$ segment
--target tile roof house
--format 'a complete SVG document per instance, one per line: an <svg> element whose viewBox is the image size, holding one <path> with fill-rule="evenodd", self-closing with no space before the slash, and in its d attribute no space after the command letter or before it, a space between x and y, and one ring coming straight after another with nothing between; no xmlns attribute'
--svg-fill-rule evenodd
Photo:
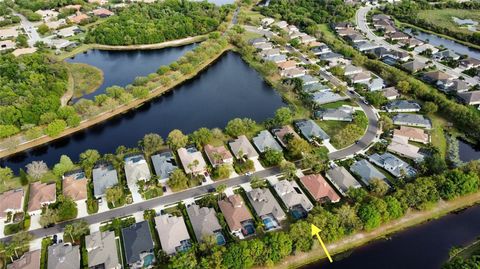
<svg viewBox="0 0 480 269"><path fill-rule="evenodd" d="M310 174L300 178L300 181L305 188L316 201L321 202L328 202L335 203L340 201L340 197L335 191L320 174Z"/></svg>
<svg viewBox="0 0 480 269"><path fill-rule="evenodd" d="M119 269L122 269L121 264L118 257L116 241L114 232L110 231L100 232L102 231L97 231L85 236L85 247L87 251L88 255L88 267L91 268Z"/></svg>
<svg viewBox="0 0 480 269"><path fill-rule="evenodd" d="M163 180L169 178L170 174L179 166L177 166L175 157L171 151L164 151L166 152L159 153L152 156L151 159L152 163L154 167L155 173L158 176L159 180Z"/></svg>
<svg viewBox="0 0 480 269"><path fill-rule="evenodd" d="M69 197L76 201L87 200L87 187L88 181L83 171L72 171L74 172L66 173L63 177L62 186L63 190L63 194L65 197Z"/></svg>
<svg viewBox="0 0 480 269"><path fill-rule="evenodd" d="M415 114L399 113L393 117L393 123L396 125L403 125L407 126L420 127L428 129L431 129L432 127L431 121L427 118L422 115Z"/></svg>
<svg viewBox="0 0 480 269"><path fill-rule="evenodd" d="M315 92L309 95L312 100L316 105L320 105L339 101L349 99L349 97L347 96L343 96L330 90L322 90L324 91Z"/></svg>
<svg viewBox="0 0 480 269"><path fill-rule="evenodd" d="M242 223L253 219L252 215L247 208L241 196L237 194L233 195L225 198L219 201L218 205L222 213L223 214L231 232L236 233L241 232L243 228Z"/></svg>
<svg viewBox="0 0 480 269"><path fill-rule="evenodd" d="M7 265L6 269L36 269L40 268L40 262L41 250L34 250L36 251L31 251L27 252L21 257L18 259Z"/></svg>
<svg viewBox="0 0 480 269"><path fill-rule="evenodd" d="M203 173L206 169L206 163L203 157L201 152L197 151L195 147L191 147L187 148L181 148L176 151L178 155L183 168L187 174L199 174Z"/></svg>
<svg viewBox="0 0 480 269"><path fill-rule="evenodd" d="M28 212L31 213L41 211L42 207L49 204L56 202L56 183L42 183L38 181L30 184L30 190L28 208Z"/></svg>
<svg viewBox="0 0 480 269"><path fill-rule="evenodd" d="M245 135L241 135L236 139L228 143L234 155L237 159L241 159L245 157L249 159L256 159L260 156L259 155L247 138Z"/></svg>
<svg viewBox="0 0 480 269"><path fill-rule="evenodd" d="M186 210L194 231L196 237L199 242L203 241L204 237L207 236L215 235L222 232L222 228L217 218L215 209L206 207L201 207L195 204L192 204L187 206Z"/></svg>
<svg viewBox="0 0 480 269"><path fill-rule="evenodd" d="M270 149L278 151L282 151L281 147L274 138L267 130L262 130L257 136L253 137L253 143L260 153L264 153L267 149Z"/></svg>
<svg viewBox="0 0 480 269"><path fill-rule="evenodd" d="M282 146L286 148L287 146L288 141L288 137L301 139L300 138L300 137L293 129L290 125L281 126L283 127L272 129L273 136L274 135Z"/></svg>
<svg viewBox="0 0 480 269"><path fill-rule="evenodd" d="M267 188L255 188L248 192L247 191L247 196L255 211L258 216L262 219L265 217L273 217L278 222L282 221L282 220L286 219L286 214L282 209L280 205L274 197L270 190Z"/></svg>
<svg viewBox="0 0 480 269"><path fill-rule="evenodd" d="M150 169L143 155L133 155L135 156L126 157L125 160L125 166L124 166L127 183L130 187L136 185L137 181L148 181L151 177Z"/></svg>
<svg viewBox="0 0 480 269"><path fill-rule="evenodd" d="M284 179L275 184L274 188L277 194L287 208L290 210L298 206L301 206L307 212L313 209L313 205L298 185L294 180L290 181Z"/></svg>
<svg viewBox="0 0 480 269"><path fill-rule="evenodd" d="M416 172L415 169L402 160L390 153L387 152L381 155L377 153L369 156L369 161L383 168L397 178L405 176L410 177L415 176Z"/></svg>
<svg viewBox="0 0 480 269"><path fill-rule="evenodd" d="M6 217L8 212L14 213L23 211L24 199L24 191L22 188L18 189L7 191L1 194L0 195L0 221Z"/></svg>
<svg viewBox="0 0 480 269"><path fill-rule="evenodd" d="M233 158L232 154L228 151L224 145L219 146L215 147L209 144L208 144L204 146L204 150L210 163L211 163L213 167L218 167L219 165L226 164L233 164Z"/></svg>
<svg viewBox="0 0 480 269"><path fill-rule="evenodd" d="M315 140L319 139L321 141L329 141L330 137L311 119L307 119L309 120L303 120L295 122L295 126L299 129L301 134L308 140L306 141L312 142Z"/></svg>
<svg viewBox="0 0 480 269"><path fill-rule="evenodd" d="M73 246L69 243L58 243L48 247L48 264L47 269L80 269L80 246Z"/></svg>
<svg viewBox="0 0 480 269"><path fill-rule="evenodd" d="M94 195L97 199L103 196L108 188L111 188L119 183L116 169L111 164L107 164L103 163L96 166L92 171L92 176L94 188Z"/></svg>
<svg viewBox="0 0 480 269"><path fill-rule="evenodd" d="M363 183L368 186L373 179L377 179L384 180L386 179L385 175L383 174L369 162L364 159L360 159L362 160L357 161L350 166L350 171L354 174L358 175Z"/></svg>
<svg viewBox="0 0 480 269"><path fill-rule="evenodd" d="M184 221L183 216L178 217L172 215L166 214L155 217L156 229L157 229L163 251L168 255L173 255L178 252L182 252L187 250L191 247L191 243L187 228Z"/></svg>
<svg viewBox="0 0 480 269"><path fill-rule="evenodd" d="M414 160L415 162L419 162L423 160L425 156L423 154L419 153L420 149L420 148L414 145L408 143L408 138L401 137L397 136L394 136L390 144L387 148L387 150L398 155Z"/></svg>
<svg viewBox="0 0 480 269"><path fill-rule="evenodd" d="M428 133L423 129L410 127L406 126L400 126L400 128L399 129L395 129L393 135L396 136L403 137L411 141L427 144L430 142L430 137Z"/></svg>
<svg viewBox="0 0 480 269"><path fill-rule="evenodd" d="M326 172L326 176L341 194L345 196L350 188L360 188L361 186L359 182L342 166L337 166L333 168L332 168Z"/></svg>
<svg viewBox="0 0 480 269"><path fill-rule="evenodd" d="M154 247L153 241L151 235L148 221L143 221L134 224L121 230L123 239L123 246L125 258L130 267L140 268L143 264L143 259L146 254L153 253Z"/></svg>
<svg viewBox="0 0 480 269"><path fill-rule="evenodd" d="M322 120L329 120L344 121L349 122L353 121L353 119L354 109L350 106L344 106L346 105L337 108L327 109L322 109L315 111L315 117Z"/></svg>
<svg viewBox="0 0 480 269"><path fill-rule="evenodd" d="M402 67L406 70L412 73L415 73L419 71L424 69L427 65L426 64L414 59L414 60L411 61L406 63L402 64Z"/></svg>
<svg viewBox="0 0 480 269"><path fill-rule="evenodd" d="M394 112L417 112L421 110L421 108L420 104L414 101L408 100L393 100L395 101L390 101L385 107L386 111L391 113Z"/></svg>
<svg viewBox="0 0 480 269"><path fill-rule="evenodd" d="M465 92L458 93L458 97L462 100L463 103L470 105L475 105L480 104L480 90L475 91Z"/></svg>
<svg viewBox="0 0 480 269"><path fill-rule="evenodd" d="M388 87L390 88L385 88L383 91L383 96L389 100L394 100L400 96L399 92L398 91L395 87Z"/></svg>

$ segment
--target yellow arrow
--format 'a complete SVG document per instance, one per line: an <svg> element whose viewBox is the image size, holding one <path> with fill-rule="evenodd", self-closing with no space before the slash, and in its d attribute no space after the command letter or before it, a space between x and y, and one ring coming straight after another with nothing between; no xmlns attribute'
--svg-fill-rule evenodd
<svg viewBox="0 0 480 269"><path fill-rule="evenodd" d="M319 233L321 231L318 227L313 224L311 224L311 234L312 236L316 236L320 243L330 262L332 263L333 261L329 253L320 236Z"/></svg>

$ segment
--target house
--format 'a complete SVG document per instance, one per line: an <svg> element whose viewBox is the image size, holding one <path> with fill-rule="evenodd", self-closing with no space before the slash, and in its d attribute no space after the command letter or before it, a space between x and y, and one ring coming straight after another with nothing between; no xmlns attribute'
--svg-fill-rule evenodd
<svg viewBox="0 0 480 269"><path fill-rule="evenodd" d="M349 97L347 96L343 96L330 90L325 90L323 91L315 92L309 95L312 100L316 105L320 105L339 101L349 99Z"/></svg>
<svg viewBox="0 0 480 269"><path fill-rule="evenodd" d="M385 106L386 111L391 113L394 112L417 112L421 110L421 106L417 102L409 100L395 100L387 103Z"/></svg>
<svg viewBox="0 0 480 269"><path fill-rule="evenodd" d="M371 73L368 71L363 71L360 73L355 74L351 76L350 77L351 83L355 84L360 83L367 83L370 81L371 77Z"/></svg>
<svg viewBox="0 0 480 269"><path fill-rule="evenodd" d="M84 172L78 170L74 171L67 173L63 176L62 186L63 190L63 196L72 198L75 201L82 201L87 199L87 187L88 181L86 177Z"/></svg>
<svg viewBox="0 0 480 269"><path fill-rule="evenodd" d="M147 256L153 259L153 254L154 246L152 238L150 231L150 227L148 221L143 221L134 224L128 227L122 228L121 232L123 239L123 247L124 251L125 259L130 268L141 268L144 264L144 260Z"/></svg>
<svg viewBox="0 0 480 269"><path fill-rule="evenodd" d="M200 174L206 171L206 163L202 155L202 153L192 146L192 147L185 148L181 148L176 151L178 155L183 168L187 174Z"/></svg>
<svg viewBox="0 0 480 269"><path fill-rule="evenodd" d="M458 93L458 97L462 100L463 103L470 105L476 105L480 104L480 90L475 91L465 92Z"/></svg>
<svg viewBox="0 0 480 269"><path fill-rule="evenodd" d="M255 227L252 215L251 214L245 204L242 198L239 194L234 194L219 201L218 205L221 211L224 216L231 233L239 237L244 236L249 236L255 234Z"/></svg>
<svg viewBox="0 0 480 269"><path fill-rule="evenodd" d="M201 207L195 204L192 204L187 206L186 210L194 231L196 237L198 242L202 242L205 236L215 236L217 240L217 245L225 245L225 238L222 232L222 227L219 222L216 216L216 211L212 208L205 207Z"/></svg>
<svg viewBox="0 0 480 269"><path fill-rule="evenodd" d="M386 179L385 175L383 174L369 162L364 159L360 159L362 160L357 161L350 166L350 170L353 174L358 175L363 183L368 186L371 182L373 179L377 179L384 180Z"/></svg>
<svg viewBox="0 0 480 269"><path fill-rule="evenodd" d="M385 169L391 174L397 178L405 176L410 177L415 176L416 172L414 168L408 165L407 163L390 153L387 152L381 155L377 153L369 156L369 161Z"/></svg>
<svg viewBox="0 0 480 269"><path fill-rule="evenodd" d="M16 47L16 43L10 40L3 40L5 41L0 41L0 51L8 50L13 49L17 48Z"/></svg>
<svg viewBox="0 0 480 269"><path fill-rule="evenodd" d="M430 141L430 137L428 133L423 129L410 127L406 126L400 126L400 128L399 129L395 129L393 135L396 136L408 139L410 141L417 142L425 144L428 144Z"/></svg>
<svg viewBox="0 0 480 269"><path fill-rule="evenodd" d="M41 16L43 21L46 22L53 20L57 20L56 19L59 14L60 13L54 10L38 10L34 12Z"/></svg>
<svg viewBox="0 0 480 269"><path fill-rule="evenodd" d="M394 100L400 96L399 92L398 91L395 87L388 87L390 88L385 88L383 91L383 96L389 100Z"/></svg>
<svg viewBox="0 0 480 269"><path fill-rule="evenodd" d="M318 79L312 76L307 74L308 75L305 75L298 78L301 80L303 85L309 85L318 83L319 81Z"/></svg>
<svg viewBox="0 0 480 269"><path fill-rule="evenodd" d="M41 212L43 206L56 202L56 183L42 183L39 181L36 182L30 184L29 196L28 212L33 215Z"/></svg>
<svg viewBox="0 0 480 269"><path fill-rule="evenodd" d="M228 151L224 145L223 145L216 147L209 144L208 144L204 146L205 155L206 154L209 161L212 165L214 168L219 166L223 164L233 164L233 158L232 154Z"/></svg>
<svg viewBox="0 0 480 269"><path fill-rule="evenodd" d="M111 11L107 9L103 8L99 8L92 11L93 15L98 16L96 17L104 18L109 17L115 14Z"/></svg>
<svg viewBox="0 0 480 269"><path fill-rule="evenodd" d="M112 231L97 231L85 236L85 247L87 251L88 257L88 268L122 269L122 267L118 255L118 251L115 237L115 233Z"/></svg>
<svg viewBox="0 0 480 269"><path fill-rule="evenodd" d="M160 181L169 178L170 174L176 169L178 168L175 157L172 151L168 150L154 155L151 158L152 163L154 167L155 173Z"/></svg>
<svg viewBox="0 0 480 269"><path fill-rule="evenodd" d="M76 14L68 17L67 18L70 23L80 24L81 23L85 20L88 20L90 17L86 14L83 13L79 11L77 11Z"/></svg>
<svg viewBox="0 0 480 269"><path fill-rule="evenodd" d="M437 52L432 54L432 58L435 60L439 61L444 60L458 60L460 59L460 55L459 55L453 51L448 49L446 50L439 51Z"/></svg>
<svg viewBox="0 0 480 269"><path fill-rule="evenodd" d="M80 269L80 246L74 246L70 243L57 243L48 247L48 259L47 257L48 262L47 269Z"/></svg>
<svg viewBox="0 0 480 269"><path fill-rule="evenodd" d="M367 41L359 41L361 42L356 42L354 45L355 48L361 52L363 52L371 50L376 48L380 46L375 43Z"/></svg>
<svg viewBox="0 0 480 269"><path fill-rule="evenodd" d="M384 80L378 77L376 77L368 82L367 87L370 92L376 91L380 91L381 90L385 87Z"/></svg>
<svg viewBox="0 0 480 269"><path fill-rule="evenodd" d="M265 61L269 61L273 62L277 64L279 63L283 63L287 61L287 56L282 54L278 55L272 56L264 56L263 59Z"/></svg>
<svg viewBox="0 0 480 269"><path fill-rule="evenodd" d="M346 76L350 76L364 72L362 71L364 70L360 67L358 67L350 64L346 66L345 65L344 71L344 75Z"/></svg>
<svg viewBox="0 0 480 269"><path fill-rule="evenodd" d="M286 215L277 201L271 192L268 188L255 188L248 192L247 196L253 208L262 221L267 231L275 229L281 226L280 223L282 220L286 219Z"/></svg>
<svg viewBox="0 0 480 269"><path fill-rule="evenodd" d="M245 135L242 135L233 141L229 142L229 145L234 155L237 159L241 159L246 157L248 159L256 159L260 156L259 155L247 138Z"/></svg>
<svg viewBox="0 0 480 269"><path fill-rule="evenodd" d="M467 69L476 68L480 67L480 60L475 58L469 57L466 58L461 60L460 60L459 64L463 67Z"/></svg>
<svg viewBox="0 0 480 269"><path fill-rule="evenodd" d="M77 26L73 26L65 28L56 31L56 35L59 37L64 38L72 37L73 36L81 31L79 27Z"/></svg>
<svg viewBox="0 0 480 269"><path fill-rule="evenodd" d="M463 80L458 79L454 79L452 82L452 85L446 90L458 93L463 92L467 92L471 87L471 85L467 82Z"/></svg>
<svg viewBox="0 0 480 269"><path fill-rule="evenodd" d="M249 40L248 43L251 45L256 46L254 45L264 44L268 42L268 40L266 38L262 37L258 38L254 38Z"/></svg>
<svg viewBox="0 0 480 269"><path fill-rule="evenodd" d="M315 117L322 120L329 120L344 121L349 122L353 121L353 116L354 110L351 106L347 106L345 105L338 108L328 109L322 109L315 111Z"/></svg>
<svg viewBox="0 0 480 269"><path fill-rule="evenodd" d="M300 136L294 131L292 127L288 125L284 125L283 127L271 129L273 134L282 146L286 148L288 144L289 139L294 139L292 138L300 139Z"/></svg>
<svg viewBox="0 0 480 269"><path fill-rule="evenodd" d="M182 252L186 251L191 248L192 245L188 231L184 221L183 216L175 216L168 214L155 217L156 228L159 236L162 249L167 255L173 255L178 252Z"/></svg>
<svg viewBox="0 0 480 269"><path fill-rule="evenodd" d="M273 186L278 196L282 201L285 206L294 218L297 219L305 218L308 212L313 209L313 205L298 185L294 180L290 181L285 179L278 182Z"/></svg>
<svg viewBox="0 0 480 269"><path fill-rule="evenodd" d="M414 52L418 54L421 54L425 52L429 51L433 54L437 53L439 50L434 46L430 44L426 43L427 44L420 45L415 48L414 47Z"/></svg>
<svg viewBox="0 0 480 269"><path fill-rule="evenodd" d="M94 188L94 196L98 199L104 196L107 189L119 184L117 171L115 169L111 164L102 163L94 167L92 171L92 176Z"/></svg>
<svg viewBox="0 0 480 269"><path fill-rule="evenodd" d="M326 172L326 176L339 192L344 196L346 196L349 189L352 188L360 188L361 186L357 180L342 166L337 166L335 167L330 169Z"/></svg>
<svg viewBox="0 0 480 269"><path fill-rule="evenodd" d="M300 181L305 188L314 199L319 202L328 202L335 203L340 201L340 197L335 191L327 182L323 176L319 174L310 174L300 178Z"/></svg>
<svg viewBox="0 0 480 269"><path fill-rule="evenodd" d="M411 73L415 73L421 70L422 70L428 66L426 64L419 61L415 59L411 61L403 64L402 65L403 68Z"/></svg>
<svg viewBox="0 0 480 269"><path fill-rule="evenodd" d="M399 113L393 117L393 123L396 125L403 125L407 126L420 127L428 129L431 129L432 127L430 120L422 115L415 114Z"/></svg>
<svg viewBox="0 0 480 269"><path fill-rule="evenodd" d="M150 170L148 165L143 155L135 155L124 158L125 165L124 168L128 186L135 186L138 181L146 181L150 180L151 176Z"/></svg>
<svg viewBox="0 0 480 269"><path fill-rule="evenodd" d="M277 64L278 68L283 71L290 70L296 68L297 64L297 62L292 60L289 60L284 62L278 63Z"/></svg>
<svg viewBox="0 0 480 269"><path fill-rule="evenodd" d="M398 136L394 136L391 143L387 148L387 150L398 155L414 160L415 162L419 162L423 160L424 158L424 154L423 156L420 152L419 154L420 148L414 145L408 143L408 138L406 138Z"/></svg>
<svg viewBox="0 0 480 269"><path fill-rule="evenodd" d="M24 199L24 191L22 188L18 189L7 191L1 194L0 195L0 221L2 221L6 218L8 213L10 213L14 214L18 212L22 212L23 211Z"/></svg>
<svg viewBox="0 0 480 269"><path fill-rule="evenodd" d="M23 254L19 259L15 260L11 263L6 266L7 269L36 269L41 268L40 262L41 250L33 250L35 251L30 251Z"/></svg>
<svg viewBox="0 0 480 269"><path fill-rule="evenodd" d="M409 39L409 36L406 34L402 32L398 31L397 32L391 33L387 35L389 39L391 39L393 41L405 40Z"/></svg>
<svg viewBox="0 0 480 269"><path fill-rule="evenodd" d="M281 76L288 78L298 78L303 76L306 74L306 70L303 68L294 68L292 69L286 70L280 73Z"/></svg>
<svg viewBox="0 0 480 269"><path fill-rule="evenodd" d="M266 130L262 130L257 136L253 137L253 143L260 153L264 153L267 149L269 149L277 151L282 151L282 148L277 142L271 134Z"/></svg>
<svg viewBox="0 0 480 269"><path fill-rule="evenodd" d="M299 129L300 133L305 137L307 141L312 142L316 140L324 141L328 142L330 138L313 120L309 119L305 120L302 120L295 122L295 126Z"/></svg>

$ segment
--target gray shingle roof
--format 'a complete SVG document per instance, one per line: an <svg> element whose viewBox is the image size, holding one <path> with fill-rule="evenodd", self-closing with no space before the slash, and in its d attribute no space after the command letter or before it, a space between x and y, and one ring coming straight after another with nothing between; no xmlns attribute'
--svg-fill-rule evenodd
<svg viewBox="0 0 480 269"><path fill-rule="evenodd" d="M143 221L122 229L123 242L125 255L128 264L133 264L140 260L140 254L145 253L152 252L154 247L152 238L150 232L149 224L147 221Z"/></svg>

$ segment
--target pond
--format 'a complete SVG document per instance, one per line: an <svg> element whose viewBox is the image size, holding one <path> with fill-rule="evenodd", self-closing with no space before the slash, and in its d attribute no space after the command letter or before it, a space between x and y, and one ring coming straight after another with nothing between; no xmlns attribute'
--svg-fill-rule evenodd
<svg viewBox="0 0 480 269"><path fill-rule="evenodd" d="M341 254L345 258L333 257L334 263L329 263L326 259L300 268L304 269L312 269L316 268L329 269L348 269L357 268L380 269L439 269L444 262L448 259L449 250L454 246L467 245L473 242L480 234L480 206L478 205L462 211L450 214L439 219L428 222L406 230L393 235L389 239L378 240L353 250L347 254Z"/></svg>
<svg viewBox="0 0 480 269"><path fill-rule="evenodd" d="M461 139L458 140L459 146L459 154L460 160L464 162L468 162L474 160L480 160L480 148L477 146L469 143Z"/></svg>
<svg viewBox="0 0 480 269"><path fill-rule="evenodd" d="M417 29L416 34L412 34L412 29L407 28L403 31L410 34L423 41L427 41L432 45L438 47L442 46L448 49L450 49L462 55L467 55L474 58L480 59L480 50L466 46L452 40L443 38L437 35L423 32Z"/></svg>
<svg viewBox="0 0 480 269"><path fill-rule="evenodd" d="M165 138L172 129L180 129L185 133L189 133L201 127L215 128L214 127L224 128L227 122L236 117L247 117L258 121L262 121L273 116L276 109L284 105L281 96L262 80L261 76L244 62L239 55L233 52L227 52L211 66L193 79L174 89L168 93L136 109L88 129L65 138L60 139L51 143L0 161L0 165L10 167L16 172L32 161L37 160L43 160L50 166L57 162L62 154L70 156L73 160L77 160L80 153L88 149L96 149L103 153L114 152L119 145L136 146L138 141L147 133L154 132ZM97 62L113 60L114 54L118 57L125 57L118 53L112 54L96 53ZM135 64L129 64L132 71L147 63L136 61ZM117 72L114 68L103 72ZM115 80L111 84L118 84ZM149 62L149 57L144 59Z"/></svg>
<svg viewBox="0 0 480 269"><path fill-rule="evenodd" d="M104 93L106 88L115 85L123 87L133 82L137 76L145 76L156 71L161 65L168 65L179 58L187 52L194 48L197 44L191 44L186 46L172 47L156 50L135 50L125 51L91 50L78 54L74 57L66 60L67 62L88 64L96 67L102 70L104 74L104 80L101 86L94 92L82 96L82 98L89 99L93 99L96 95Z"/></svg>

